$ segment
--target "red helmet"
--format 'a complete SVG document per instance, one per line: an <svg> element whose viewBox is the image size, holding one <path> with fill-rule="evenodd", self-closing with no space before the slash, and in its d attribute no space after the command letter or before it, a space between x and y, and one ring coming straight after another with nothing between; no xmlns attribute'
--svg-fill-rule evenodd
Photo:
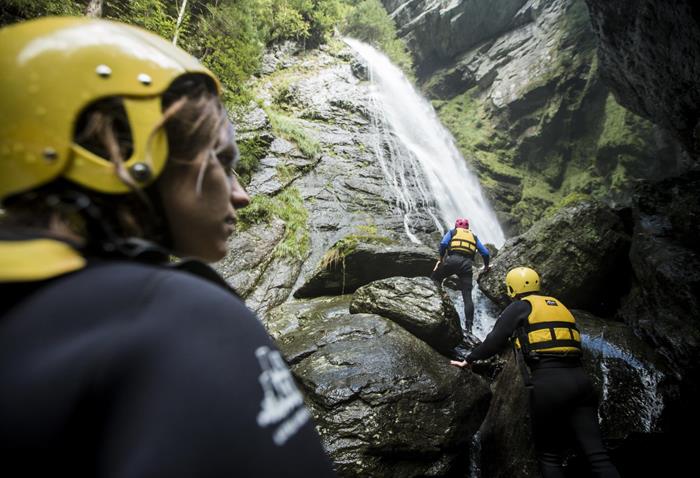
<svg viewBox="0 0 700 478"><path fill-rule="evenodd" d="M469 227L469 223L468 219L464 218L457 218L455 224L455 228L459 228L468 229Z"/></svg>

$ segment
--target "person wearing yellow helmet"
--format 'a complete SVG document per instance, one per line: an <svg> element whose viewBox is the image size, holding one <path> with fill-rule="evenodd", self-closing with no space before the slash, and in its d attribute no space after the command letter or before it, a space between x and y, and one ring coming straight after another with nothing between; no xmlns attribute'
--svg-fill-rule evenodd
<svg viewBox="0 0 700 478"><path fill-rule="evenodd" d="M3 209L0 225L0 423L0 451L5 466L31 476L313 476L335 476L289 370L259 321L223 279L204 263L221 259L237 222L237 211L251 200L233 173L238 157L233 128L220 99L218 79L190 55L145 30L115 22L82 18L46 18L0 28L0 199ZM171 254L188 258L173 264Z"/></svg>
<svg viewBox="0 0 700 478"><path fill-rule="evenodd" d="M541 281L538 273L530 267L515 267L507 273L505 282L507 294L513 301L501 314L488 336L462 361L451 360L451 364L460 367L470 367L474 361L486 359L500 352L512 340L526 387L529 391L531 424L535 448L543 478L557 478L565 476L563 462L568 437L573 435L584 454L593 475L606 478L619 478L619 473L609 457L602 440L597 413L597 395L581 363L581 339L574 316L557 298L540 295Z"/></svg>

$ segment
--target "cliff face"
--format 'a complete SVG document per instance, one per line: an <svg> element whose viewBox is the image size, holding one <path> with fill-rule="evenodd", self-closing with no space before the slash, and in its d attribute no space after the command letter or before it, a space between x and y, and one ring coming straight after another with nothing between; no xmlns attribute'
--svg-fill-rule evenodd
<svg viewBox="0 0 700 478"><path fill-rule="evenodd" d="M385 1L413 52L423 90L431 97L441 119L453 134L464 156L478 175L509 233L521 232L544 214L548 215L563 205L576 200L611 196L619 201L627 198L629 187L635 180L673 175L684 169L690 161L676 141L667 132L621 107L601 79L596 54L596 44L585 3L581 0L407 2L397 7L395 2Z"/></svg>
<svg viewBox="0 0 700 478"><path fill-rule="evenodd" d="M700 4L690 0L663 2L652 0L624 0L612 2L604 0L586 0L591 16L593 28L598 38L601 75L614 92L619 102L632 111L674 132L696 159L700 156L700 37Z"/></svg>
<svg viewBox="0 0 700 478"><path fill-rule="evenodd" d="M405 39L416 60L417 74L423 78L427 77L437 69L449 65L456 56L489 39L497 36L510 28L514 17L527 0L500 0L496 2L489 0L446 1L426 0L384 0L383 3L397 25L399 35ZM495 2L498 6L493 8Z"/></svg>

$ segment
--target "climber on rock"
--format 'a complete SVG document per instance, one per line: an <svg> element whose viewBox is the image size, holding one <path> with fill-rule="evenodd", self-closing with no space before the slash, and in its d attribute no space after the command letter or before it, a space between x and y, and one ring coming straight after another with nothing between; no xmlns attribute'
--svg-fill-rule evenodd
<svg viewBox="0 0 700 478"><path fill-rule="evenodd" d="M619 474L610 459L602 441L597 412L597 395L581 363L581 339L574 316L558 299L537 294L540 290L540 278L535 270L525 267L518 267L510 270L506 276L507 295L514 301L502 312L489 335L462 361L451 360L452 365L469 368L474 361L487 359L502 350L512 341L525 386L529 391L531 423L535 449L543 478L564 478L563 459L567 444L566 437L573 435L584 454L593 476L607 478L619 478Z"/></svg>
<svg viewBox="0 0 700 478"><path fill-rule="evenodd" d="M476 251L480 253L484 261L484 270L488 270L490 255L488 249L482 244L474 233L470 231L468 219L458 218L455 223L455 228L447 232L441 240L439 247L440 260L431 275L431 279L439 285L450 275L457 275L464 304L465 326L467 332L472 329L474 306L471 298L472 284L472 267Z"/></svg>

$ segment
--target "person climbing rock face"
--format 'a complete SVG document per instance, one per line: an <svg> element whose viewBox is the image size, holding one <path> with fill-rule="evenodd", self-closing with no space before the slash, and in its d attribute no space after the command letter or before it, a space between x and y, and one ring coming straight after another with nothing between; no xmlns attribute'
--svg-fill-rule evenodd
<svg viewBox="0 0 700 478"><path fill-rule="evenodd" d="M609 458L602 441L597 414L597 395L581 363L581 337L572 314L558 299L538 294L541 285L539 275L532 268L518 267L509 271L506 278L507 295L514 300L502 313L491 331L483 342L472 350L464 361L451 360L451 364L460 367L470 367L474 361L486 359L500 352L512 338L525 385L529 392L532 431L536 453L544 478L555 478L564 477L563 461L569 437L573 435L588 462L592 476L607 478L618 478L619 474Z"/></svg>
<svg viewBox="0 0 700 478"><path fill-rule="evenodd" d="M220 276L204 263L221 259L237 222L237 211L251 201L233 173L238 157L233 128L222 105L218 80L193 57L145 30L114 22L76 18L45 18L0 29L0 198L4 211L0 225L0 451L4 466L28 476L183 476L328 477L335 476L290 371L258 320ZM190 258L171 262L171 255Z"/></svg>
<svg viewBox="0 0 700 478"><path fill-rule="evenodd" d="M447 232L442 239L439 246L440 260L430 278L439 285L446 278L452 275L457 275L464 304L464 310L466 329L470 331L473 323L474 306L471 298L472 284L472 267L475 254L478 250L484 261L484 270L488 270L490 255L488 249L482 244L474 233L469 230L469 220L462 218L458 218L455 223L455 228Z"/></svg>

